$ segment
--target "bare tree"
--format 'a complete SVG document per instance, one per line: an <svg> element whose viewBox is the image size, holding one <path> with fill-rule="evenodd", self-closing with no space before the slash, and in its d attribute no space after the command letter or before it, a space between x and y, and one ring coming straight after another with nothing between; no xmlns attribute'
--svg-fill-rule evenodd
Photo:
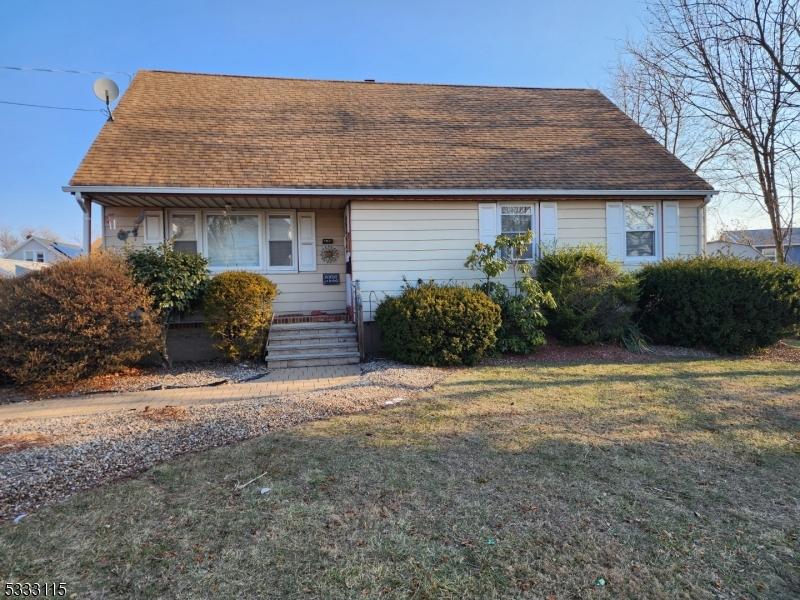
<svg viewBox="0 0 800 600"><path fill-rule="evenodd" d="M707 169L709 165L731 142L731 138L707 121L693 106L689 98L691 91L688 80L683 77L668 77L651 67L652 61L641 59L644 49L629 45L624 57L619 62L615 70L611 93L612 98L624 112L666 148L696 172Z"/></svg>
<svg viewBox="0 0 800 600"><path fill-rule="evenodd" d="M22 228L17 232L7 227L0 228L0 254L4 254L8 252L16 246L22 241L32 236L40 237L49 240L59 241L61 238L51 230L45 227L39 228L27 226Z"/></svg>
<svg viewBox="0 0 800 600"><path fill-rule="evenodd" d="M792 48L796 34L789 17L780 14L780 8L787 10L793 3L780 0L655 0L651 7L650 36L646 44L632 50L636 60L645 66L653 77L682 82L686 103L725 139L724 174L719 179L741 196L752 198L768 214L779 260L785 258L784 239L791 227L793 215L794 181L788 181L785 175L794 173L799 166L798 147L800 116L798 105L799 90L787 75L793 67L778 68L771 53L755 40L763 38L769 41L779 62L797 53ZM759 17L766 3L771 6L770 18ZM764 29L759 31L758 21Z"/></svg>
<svg viewBox="0 0 800 600"><path fill-rule="evenodd" d="M4 254L8 252L18 244L20 240L18 236L10 229L6 227L2 227L0 230L0 254Z"/></svg>
<svg viewBox="0 0 800 600"><path fill-rule="evenodd" d="M800 92L800 11L797 0L753 0L752 14L731 16L736 19L740 19L747 25L743 28L743 33L751 42L760 46L766 53L775 66L796 90ZM721 2L720 10L727 12L727 7ZM783 32L783 35L775 36L775 32Z"/></svg>

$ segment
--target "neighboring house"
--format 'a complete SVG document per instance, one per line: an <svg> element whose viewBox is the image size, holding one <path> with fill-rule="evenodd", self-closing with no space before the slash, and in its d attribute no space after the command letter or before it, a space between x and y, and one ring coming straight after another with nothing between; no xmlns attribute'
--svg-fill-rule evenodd
<svg viewBox="0 0 800 600"><path fill-rule="evenodd" d="M777 261L776 250L772 229L753 229L751 230L740 230L726 231L722 233L721 238L727 240L747 244L758 250L768 260ZM793 228L790 230L786 229L784 240L784 250L787 263L800 264L800 228Z"/></svg>
<svg viewBox="0 0 800 600"><path fill-rule="evenodd" d="M34 262L23 260L0 258L0 278L11 278L21 276L48 266L46 263Z"/></svg>
<svg viewBox="0 0 800 600"><path fill-rule="evenodd" d="M713 256L730 256L747 259L760 260L765 260L766 258L759 250L749 244L720 240L716 240L706 243L706 254Z"/></svg>
<svg viewBox="0 0 800 600"><path fill-rule="evenodd" d="M60 261L77 257L83 252L81 246L43 238L36 236L29 236L6 253L3 258L15 260L48 264L52 264Z"/></svg>
<svg viewBox="0 0 800 600"><path fill-rule="evenodd" d="M476 241L492 242L497 234L534 230L533 256L541 246L595 244L605 248L610 258L632 268L667 257L699 255L705 247L705 207L714 192L711 186L666 150L597 90L346 82L140 71L64 190L74 195L84 211L85 236L88 246L92 202L102 206L104 247L156 244L171 236L179 250L205 255L212 271L244 269L265 273L279 286L276 314L347 314L351 319L357 295L364 302L368 330L374 308L386 295L400 292L404 278L473 283L481 276L463 267Z"/></svg>

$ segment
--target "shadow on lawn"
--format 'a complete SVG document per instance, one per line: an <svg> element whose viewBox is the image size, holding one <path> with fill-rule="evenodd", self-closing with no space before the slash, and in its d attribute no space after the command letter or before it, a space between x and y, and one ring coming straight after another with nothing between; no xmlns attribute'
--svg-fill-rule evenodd
<svg viewBox="0 0 800 600"><path fill-rule="evenodd" d="M794 597L800 589L800 576L794 565L799 530L797 507L799 454L789 441L800 430L796 401L783 402L787 391L798 391L798 369L771 370L677 361L655 373L630 374L630 365L607 364L602 377L580 372L586 366L520 365L459 373L417 401L384 410L321 421L163 464L135 479L79 495L63 505L38 512L19 526L0 527L7 552L0 559L0 577L12 572L20 580L66 579L75 589L102 590L117 596L194 596L349 597L585 597L598 592L594 581L602 575L607 593L615 597ZM237 490L236 484L263 475L256 484ZM752 403L734 392L739 384Z"/></svg>

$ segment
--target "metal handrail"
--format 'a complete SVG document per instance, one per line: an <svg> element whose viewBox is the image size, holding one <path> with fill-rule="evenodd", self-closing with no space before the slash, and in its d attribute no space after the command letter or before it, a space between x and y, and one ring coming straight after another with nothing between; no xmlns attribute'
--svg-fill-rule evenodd
<svg viewBox="0 0 800 600"><path fill-rule="evenodd" d="M357 279L354 283L354 292L355 308L354 313L356 328L358 349L359 349L360 360L364 361L366 357L364 334L363 305L360 288L360 283Z"/></svg>
<svg viewBox="0 0 800 600"><path fill-rule="evenodd" d="M266 361L268 356L268 352L269 342L276 314L273 309L270 321L268 332L264 349L264 356Z"/></svg>

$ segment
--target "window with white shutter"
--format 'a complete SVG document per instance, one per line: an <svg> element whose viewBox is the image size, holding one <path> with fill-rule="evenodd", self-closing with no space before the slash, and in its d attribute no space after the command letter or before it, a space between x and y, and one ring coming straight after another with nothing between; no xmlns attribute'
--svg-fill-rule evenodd
<svg viewBox="0 0 800 600"><path fill-rule="evenodd" d="M315 214L312 212L297 212L298 228L299 266L299 271L316 271L316 244L315 221Z"/></svg>
<svg viewBox="0 0 800 600"><path fill-rule="evenodd" d="M679 228L680 223L679 208L679 202L675 201L664 201L662 204L663 220L663 236L664 258L676 258L679 254L680 235Z"/></svg>
<svg viewBox="0 0 800 600"><path fill-rule="evenodd" d="M491 245L495 242L497 235L497 224L496 203L480 203L478 208L479 212L479 242Z"/></svg>
<svg viewBox="0 0 800 600"><path fill-rule="evenodd" d="M163 214L160 212L146 212L144 216L144 240L145 244L159 244L164 241L163 218Z"/></svg>
<svg viewBox="0 0 800 600"><path fill-rule="evenodd" d="M557 242L558 232L557 202L542 202L539 204L540 214L539 218L540 222L539 246L545 249L551 249L555 248Z"/></svg>

